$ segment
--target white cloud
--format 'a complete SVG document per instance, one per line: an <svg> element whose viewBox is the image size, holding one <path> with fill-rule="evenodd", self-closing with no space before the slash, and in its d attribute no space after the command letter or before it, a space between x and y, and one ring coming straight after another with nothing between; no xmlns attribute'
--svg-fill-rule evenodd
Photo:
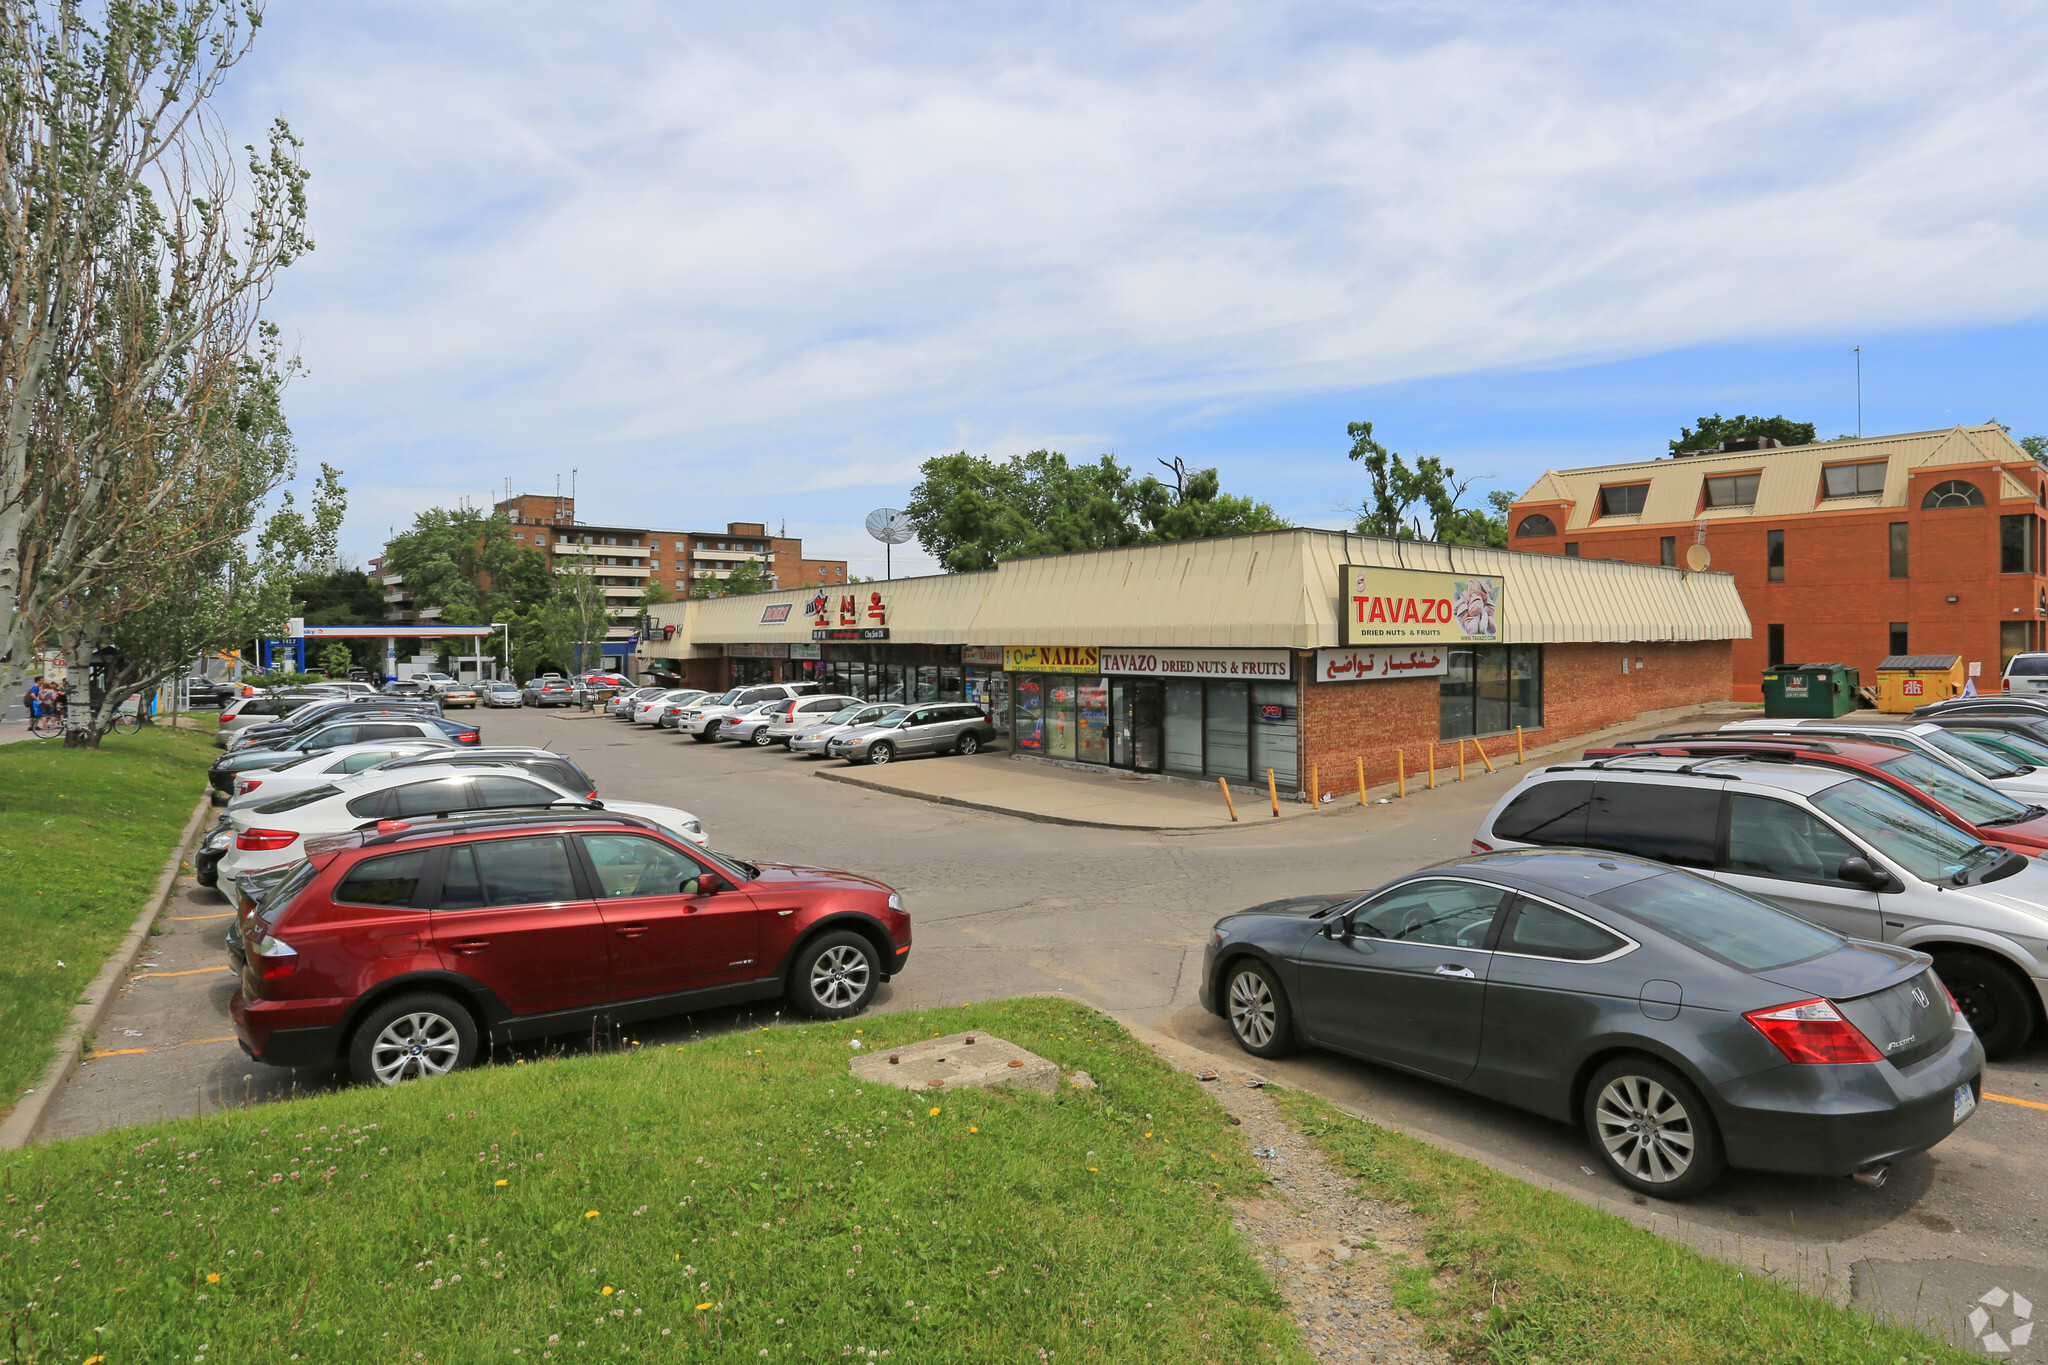
<svg viewBox="0 0 2048 1365"><path fill-rule="evenodd" d="M2021 6L1140 6L1018 10L1014 16L932 7L563 7L505 3L320 6L272 16L240 100L253 116L281 109L307 139L320 246L279 293L277 315L299 333L312 373L291 399L307 455L341 462L381 510L428 481L483 494L506 478L538 490L573 465L587 488L633 478L617 503L758 517L809 491L804 515L823 522L842 495L849 528L868 504L852 488L902 486L925 455L965 445L1005 453L1078 431L1111 446L1122 423L1432 375L1626 355L1734 337L2033 318L2048 304L2048 251L2043 251L2048 12Z"/></svg>

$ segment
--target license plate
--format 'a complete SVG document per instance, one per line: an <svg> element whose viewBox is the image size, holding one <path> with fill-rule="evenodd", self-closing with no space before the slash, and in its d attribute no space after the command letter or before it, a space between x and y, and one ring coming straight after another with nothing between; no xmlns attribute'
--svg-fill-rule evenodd
<svg viewBox="0 0 2048 1365"><path fill-rule="evenodd" d="M1952 1124L1959 1124L1973 1112L1978 1102L1972 1085L1967 1083L1956 1088L1953 1098L1953 1113Z"/></svg>

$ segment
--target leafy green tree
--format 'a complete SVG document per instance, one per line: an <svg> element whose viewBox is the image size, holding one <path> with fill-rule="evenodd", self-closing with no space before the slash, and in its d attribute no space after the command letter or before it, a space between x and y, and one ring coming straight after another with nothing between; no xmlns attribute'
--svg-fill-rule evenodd
<svg viewBox="0 0 2048 1365"><path fill-rule="evenodd" d="M485 624L505 619L506 613L545 603L557 589L548 559L540 550L512 540L508 520L501 514L487 515L472 509L429 508L416 516L413 527L392 539L386 547L384 570L404 577L408 594L419 608L440 607L443 621L452 624Z"/></svg>
<svg viewBox="0 0 2048 1365"><path fill-rule="evenodd" d="M337 640L327 646L319 656L320 667L331 677L345 677L349 670L354 664L354 655L346 643Z"/></svg>
<svg viewBox="0 0 2048 1365"><path fill-rule="evenodd" d="M691 583L690 597L698 600L751 594L770 590L766 568L760 561L751 559L737 563L725 579L701 575Z"/></svg>
<svg viewBox="0 0 2048 1365"><path fill-rule="evenodd" d="M673 602L675 598L672 590L659 579L651 577L639 600L639 604L644 607Z"/></svg>
<svg viewBox="0 0 2048 1365"><path fill-rule="evenodd" d="M1413 465L1375 439L1371 421L1349 423L1347 433L1354 441L1348 458L1364 466L1368 477L1368 493L1359 510L1356 527L1360 534L1397 538L1426 539L1442 543L1506 546L1506 509L1513 497L1499 489L1487 496L1493 514L1463 505L1463 500L1476 478L1458 479L1455 469L1433 456L1418 456ZM1420 515L1412 515L1418 508L1428 511L1427 534Z"/></svg>
<svg viewBox="0 0 2048 1365"><path fill-rule="evenodd" d="M1776 439L1785 447L1815 443L1815 424L1796 422L1781 415L1766 417L1739 414L1729 419L1717 414L1699 418L1692 427L1682 426L1678 437L1668 443L1672 454L1719 450L1724 441L1747 437L1767 437Z"/></svg>
<svg viewBox="0 0 2048 1365"><path fill-rule="evenodd" d="M1152 476L1136 479L1109 454L1092 463L1072 464L1059 452L1039 450L1001 462L963 452L926 460L905 511L920 544L950 572L992 569L999 559L1283 528L1272 508L1247 497L1222 494L1216 469L1189 471L1182 461L1162 462L1176 477L1171 486Z"/></svg>

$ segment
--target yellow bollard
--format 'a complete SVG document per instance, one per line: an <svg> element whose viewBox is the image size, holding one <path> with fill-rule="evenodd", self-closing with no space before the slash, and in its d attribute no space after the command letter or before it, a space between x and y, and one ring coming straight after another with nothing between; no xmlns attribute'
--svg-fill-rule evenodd
<svg viewBox="0 0 2048 1365"><path fill-rule="evenodd" d="M1521 765L1524 761L1524 744L1523 727L1519 725L1516 728L1517 752L1516 764Z"/></svg>
<svg viewBox="0 0 2048 1365"><path fill-rule="evenodd" d="M1363 807L1367 802L1367 789L1365 777L1365 768L1363 756L1357 756L1357 773L1359 792L1359 802Z"/></svg>
<svg viewBox="0 0 2048 1365"><path fill-rule="evenodd" d="M1496 771L1489 758L1485 753L1478 740L1474 738L1472 742L1473 747L1485 765L1487 772L1492 773Z"/></svg>
<svg viewBox="0 0 2048 1365"><path fill-rule="evenodd" d="M1319 781L1319 765L1311 764L1311 781L1309 787L1309 791L1312 807L1319 807L1321 803L1321 795Z"/></svg>
<svg viewBox="0 0 2048 1365"><path fill-rule="evenodd" d="M1406 793L1405 786L1405 758L1404 751L1397 749L1397 787L1399 796L1405 798Z"/></svg>
<svg viewBox="0 0 2048 1365"><path fill-rule="evenodd" d="M1434 744L1432 740L1427 747L1427 758L1428 768L1427 787L1432 791L1436 785L1435 778L1436 773L1434 759Z"/></svg>
<svg viewBox="0 0 2048 1365"><path fill-rule="evenodd" d="M1458 780L1461 784L1466 779L1465 760L1465 741L1462 737L1458 742Z"/></svg>
<svg viewBox="0 0 2048 1365"><path fill-rule="evenodd" d="M1227 780L1219 776L1219 784L1225 798L1231 821L1236 823L1238 819L1235 811L1234 804L1227 784Z"/></svg>
<svg viewBox="0 0 2048 1365"><path fill-rule="evenodd" d="M1269 796L1273 818L1279 818L1280 813L1277 798L1277 788L1274 768L1268 768Z"/></svg>

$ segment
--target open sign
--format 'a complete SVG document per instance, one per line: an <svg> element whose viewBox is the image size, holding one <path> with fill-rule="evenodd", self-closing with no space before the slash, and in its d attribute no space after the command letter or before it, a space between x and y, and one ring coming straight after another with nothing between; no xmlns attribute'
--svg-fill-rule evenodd
<svg viewBox="0 0 2048 1365"><path fill-rule="evenodd" d="M1285 707L1280 704L1258 704L1258 717L1260 721L1271 723L1285 721Z"/></svg>

